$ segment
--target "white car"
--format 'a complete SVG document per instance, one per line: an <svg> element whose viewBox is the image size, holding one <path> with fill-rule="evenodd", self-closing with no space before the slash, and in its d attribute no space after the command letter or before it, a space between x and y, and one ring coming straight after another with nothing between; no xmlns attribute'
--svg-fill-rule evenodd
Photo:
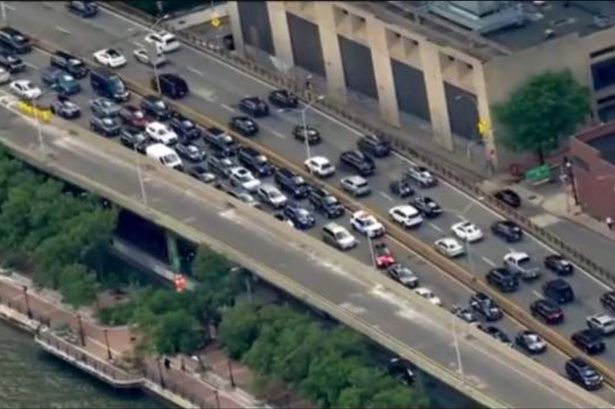
<svg viewBox="0 0 615 409"><path fill-rule="evenodd" d="M125 56L115 49L111 48L108 48L97 51L93 54L95 61L101 64L111 68L116 68L124 66L127 62Z"/></svg>
<svg viewBox="0 0 615 409"><path fill-rule="evenodd" d="M21 98L28 99L30 100L39 98L43 94L40 88L34 85L31 81L27 80L18 80L10 83L9 87L12 93Z"/></svg>
<svg viewBox="0 0 615 409"><path fill-rule="evenodd" d="M167 53L174 51L180 48L180 43L173 34L166 32L160 32L156 33L151 33L147 35L144 39L146 43L151 43L156 44L157 48L161 50L162 52Z"/></svg>
<svg viewBox="0 0 615 409"><path fill-rule="evenodd" d="M601 333L604 337L615 333L615 318L607 314L600 313L587 317L586 320L587 324L590 329L594 329Z"/></svg>
<svg viewBox="0 0 615 409"><path fill-rule="evenodd" d="M163 53L158 53L154 58L150 58L150 54L145 48L134 49L133 54L137 61L146 65L159 67L167 63L168 61Z"/></svg>
<svg viewBox="0 0 615 409"><path fill-rule="evenodd" d="M384 226L372 215L364 211L360 210L352 214L351 219L351 225L353 229L364 235L368 237L373 238L384 235L386 231Z"/></svg>
<svg viewBox="0 0 615 409"><path fill-rule="evenodd" d="M232 185L237 187L237 186L242 188L249 192L255 191L261 184L260 180L254 177L252 173L247 169L243 167L239 166L230 169L229 174L229 178Z"/></svg>
<svg viewBox="0 0 615 409"><path fill-rule="evenodd" d="M4 84L9 82L11 78L11 76L9 72L3 68L0 68L0 84Z"/></svg>
<svg viewBox="0 0 615 409"><path fill-rule="evenodd" d="M439 297L438 297L430 290L424 287L420 287L415 289L414 288L414 292L420 296L426 299L431 303L438 306L442 306L442 302Z"/></svg>
<svg viewBox="0 0 615 409"><path fill-rule="evenodd" d="M152 139L158 142L165 143L163 144L168 145L173 144L177 142L178 138L177 134L173 131L166 125L162 123L158 122L152 122L147 125L145 129L145 133Z"/></svg>
<svg viewBox="0 0 615 409"><path fill-rule="evenodd" d="M305 166L309 172L317 176L322 177L326 177L330 176L334 174L336 169L334 165L332 165L328 159L322 156L314 156L309 158L304 162Z"/></svg>
<svg viewBox="0 0 615 409"><path fill-rule="evenodd" d="M446 256L451 258L459 256L465 253L464 247L454 238L448 237L436 240L434 244L437 251Z"/></svg>
<svg viewBox="0 0 615 409"><path fill-rule="evenodd" d="M453 232L458 238L462 240L470 243L478 241L483 238L483 234L481 230L477 226L470 222L466 221L454 224L451 228Z"/></svg>
<svg viewBox="0 0 615 409"><path fill-rule="evenodd" d="M389 210L389 214L392 220L398 223L407 228L417 226L423 222L423 218L420 213L417 209L410 205L401 205L393 207Z"/></svg>
<svg viewBox="0 0 615 409"><path fill-rule="evenodd" d="M257 190L256 193L260 200L276 209L282 208L287 203L288 199L276 186L267 183L263 183Z"/></svg>

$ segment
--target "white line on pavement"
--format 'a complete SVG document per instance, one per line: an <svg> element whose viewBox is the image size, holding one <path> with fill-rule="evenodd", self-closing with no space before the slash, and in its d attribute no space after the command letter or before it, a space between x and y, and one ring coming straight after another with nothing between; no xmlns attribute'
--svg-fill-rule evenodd
<svg viewBox="0 0 615 409"><path fill-rule="evenodd" d="M30 62L26 61L24 61L24 63L25 65L35 69L38 70L42 67L40 67Z"/></svg>
<svg viewBox="0 0 615 409"><path fill-rule="evenodd" d="M222 107L227 110L231 112L234 112L235 110L234 108L226 104L221 104Z"/></svg>
<svg viewBox="0 0 615 409"><path fill-rule="evenodd" d="M394 201L394 200L391 196L384 192L381 191L378 193L386 199L390 201Z"/></svg>
<svg viewBox="0 0 615 409"><path fill-rule="evenodd" d="M144 48L146 47L142 44L136 41L132 41L132 44L140 48Z"/></svg>
<svg viewBox="0 0 615 409"><path fill-rule="evenodd" d="M16 8L13 6L9 4L8 5L5 1L4 7L7 9L12 11L16 11Z"/></svg>
<svg viewBox="0 0 615 409"><path fill-rule="evenodd" d="M55 26L55 28L56 30L61 32L65 34L71 34L71 32L67 29L60 26Z"/></svg>
<svg viewBox="0 0 615 409"><path fill-rule="evenodd" d="M535 290L532 290L532 293L539 298L544 298L544 296L542 294Z"/></svg>
<svg viewBox="0 0 615 409"><path fill-rule="evenodd" d="M430 222L429 224L431 228L432 227L435 230L439 232L442 232L442 229L438 226L435 224Z"/></svg>
<svg viewBox="0 0 615 409"><path fill-rule="evenodd" d="M488 258L487 258L483 256L481 256L481 258L484 262L492 267L495 267L496 265L493 261Z"/></svg>
<svg viewBox="0 0 615 409"><path fill-rule="evenodd" d="M186 69L198 75L203 76L204 76L204 73L198 70L197 69L190 66L187 66Z"/></svg>
<svg viewBox="0 0 615 409"><path fill-rule="evenodd" d="M282 139L287 139L287 136L279 132L274 130L268 129L268 133L269 132L275 136Z"/></svg>

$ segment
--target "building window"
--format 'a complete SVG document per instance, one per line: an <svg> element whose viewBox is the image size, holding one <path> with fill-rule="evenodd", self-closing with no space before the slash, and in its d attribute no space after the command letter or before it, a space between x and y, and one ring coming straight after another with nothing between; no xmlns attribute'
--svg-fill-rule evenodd
<svg viewBox="0 0 615 409"><path fill-rule="evenodd" d="M613 57L608 59L591 65L591 69L594 89L597 90L605 88L615 84L615 57Z"/></svg>
<svg viewBox="0 0 615 409"><path fill-rule="evenodd" d="M596 58L598 57L612 52L615 51L615 46L610 46L605 48L604 48L590 53L590 58Z"/></svg>

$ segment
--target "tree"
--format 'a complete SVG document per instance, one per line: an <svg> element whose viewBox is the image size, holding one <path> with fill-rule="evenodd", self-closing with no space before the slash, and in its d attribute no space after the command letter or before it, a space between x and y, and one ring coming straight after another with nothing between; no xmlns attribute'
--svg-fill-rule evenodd
<svg viewBox="0 0 615 409"><path fill-rule="evenodd" d="M202 331L197 321L191 316L180 310L174 310L166 313L160 316L154 332L156 350L162 354L175 354L180 352L187 353L194 351L199 345L202 339Z"/></svg>
<svg viewBox="0 0 615 409"><path fill-rule="evenodd" d="M577 128L587 117L590 112L590 102L589 91L578 83L569 71L553 72L549 71L532 77L524 84L510 95L509 99L502 104L494 106L494 113L497 121L503 125L508 133L504 141L511 149L519 151L532 151L537 153L541 164L544 163L544 154L557 148L561 140L575 132Z"/></svg>
<svg viewBox="0 0 615 409"><path fill-rule="evenodd" d="M260 330L260 322L258 313L249 302L240 303L224 312L219 328L219 338L231 357L235 359L240 358L250 349L257 338Z"/></svg>
<svg viewBox="0 0 615 409"><path fill-rule="evenodd" d="M63 268L60 274L60 282L59 287L64 301L76 308L82 306L91 304L95 300L97 291L97 284L93 275L88 271L86 266L78 264L73 264Z"/></svg>

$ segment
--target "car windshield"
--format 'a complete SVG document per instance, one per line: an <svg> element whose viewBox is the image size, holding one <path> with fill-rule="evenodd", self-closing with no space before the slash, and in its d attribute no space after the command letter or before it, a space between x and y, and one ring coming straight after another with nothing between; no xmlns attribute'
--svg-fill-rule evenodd
<svg viewBox="0 0 615 409"><path fill-rule="evenodd" d="M154 102L154 106L160 109L166 109L167 107L164 101L158 100Z"/></svg>
<svg viewBox="0 0 615 409"><path fill-rule="evenodd" d="M83 62L77 59L69 59L68 61L69 65L73 66L74 67L78 67L83 66Z"/></svg>
<svg viewBox="0 0 615 409"><path fill-rule="evenodd" d="M199 151L197 147L193 145L188 145L186 148L189 153L198 153L198 151Z"/></svg>
<svg viewBox="0 0 615 409"><path fill-rule="evenodd" d="M20 44L26 44L28 41L28 39L21 35L14 35L13 37L14 41Z"/></svg>
<svg viewBox="0 0 615 409"><path fill-rule="evenodd" d="M271 199L275 199L280 197L283 195L276 189L272 189L268 191L268 194Z"/></svg>
<svg viewBox="0 0 615 409"><path fill-rule="evenodd" d="M188 120L183 120L181 123L182 126L187 129L190 129L194 127L194 123Z"/></svg>
<svg viewBox="0 0 615 409"><path fill-rule="evenodd" d="M104 118L102 122L106 125L109 126L115 125L114 124L114 122L112 118Z"/></svg>
<svg viewBox="0 0 615 409"><path fill-rule="evenodd" d="M408 278L413 277L413 274L406 268L402 268L396 271L398 272L399 277L404 278Z"/></svg>
<svg viewBox="0 0 615 409"><path fill-rule="evenodd" d="M113 49L109 49L108 48L107 53L110 57L116 58L120 56L119 52Z"/></svg>
<svg viewBox="0 0 615 409"><path fill-rule="evenodd" d="M310 212L305 209L301 208L298 208L296 212L297 216L301 218L305 218L309 216L310 214Z"/></svg>
<svg viewBox="0 0 615 409"><path fill-rule="evenodd" d="M238 181L242 182L247 182L253 180L253 178L249 173L245 173L241 172L242 173L238 173L236 177Z"/></svg>
<svg viewBox="0 0 615 409"><path fill-rule="evenodd" d="M59 80L62 82L66 83L69 82L74 82L75 80L73 76L68 74L63 74L65 75L60 76Z"/></svg>
<svg viewBox="0 0 615 409"><path fill-rule="evenodd" d="M341 230L337 232L336 231L335 236L337 240L343 240L350 237L350 235L347 231L343 230Z"/></svg>
<svg viewBox="0 0 615 409"><path fill-rule="evenodd" d="M136 110L137 111L133 111L133 113L132 113L135 119L143 119L144 117L144 113L142 111Z"/></svg>
<svg viewBox="0 0 615 409"><path fill-rule="evenodd" d="M376 224L376 220L370 217L362 220L362 222L364 225L364 226L368 227Z"/></svg>
<svg viewBox="0 0 615 409"><path fill-rule="evenodd" d="M597 374L592 368L586 367L584 367L579 370L582 375L586 377L592 377L597 376Z"/></svg>
<svg viewBox="0 0 615 409"><path fill-rule="evenodd" d="M295 176L291 178L291 180L293 183L298 185L303 184L305 183L304 179L300 176Z"/></svg>
<svg viewBox="0 0 615 409"><path fill-rule="evenodd" d="M169 154L161 157L161 162L166 165L167 164L171 164L177 161L175 155L171 154Z"/></svg>
<svg viewBox="0 0 615 409"><path fill-rule="evenodd" d="M338 200L333 196L326 196L323 200L324 203L329 205L333 205L338 203Z"/></svg>
<svg viewBox="0 0 615 409"><path fill-rule="evenodd" d="M124 82L118 77L116 76L112 76L109 81L111 85L111 91L115 93L122 93L126 91L126 88Z"/></svg>
<svg viewBox="0 0 615 409"><path fill-rule="evenodd" d="M365 181L359 181L355 183L355 185L358 189L359 188L367 187L368 183Z"/></svg>
<svg viewBox="0 0 615 409"><path fill-rule="evenodd" d="M255 157L256 164L257 163L261 165L266 164L268 161L266 157L262 155L259 155Z"/></svg>
<svg viewBox="0 0 615 409"><path fill-rule="evenodd" d="M522 265L526 265L530 264L530 258L527 256L523 256L518 259L517 264L521 266Z"/></svg>

